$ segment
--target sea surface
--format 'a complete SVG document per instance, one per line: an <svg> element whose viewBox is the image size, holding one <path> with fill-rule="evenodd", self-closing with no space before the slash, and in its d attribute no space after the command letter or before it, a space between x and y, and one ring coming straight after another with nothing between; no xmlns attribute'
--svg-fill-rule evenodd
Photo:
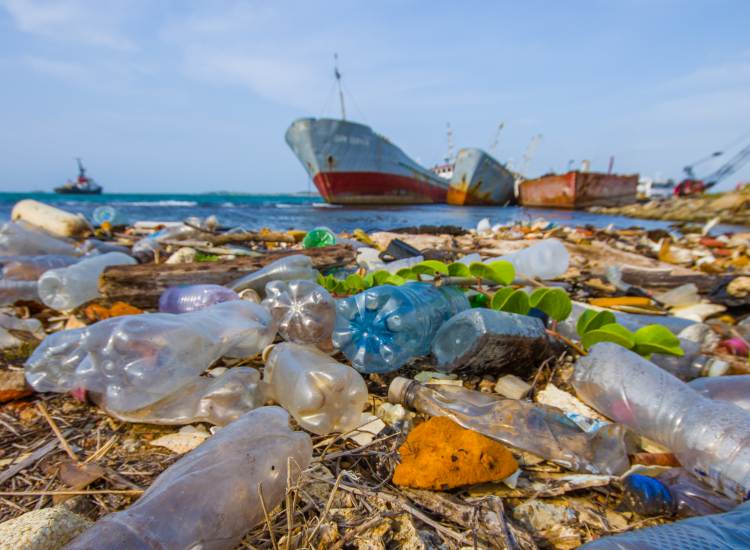
<svg viewBox="0 0 750 550"><path fill-rule="evenodd" d="M25 198L32 198L72 212L81 213L90 218L96 206L112 205L132 223L141 220L176 221L193 216L202 218L215 214L223 227L241 227L251 230L267 227L273 230L300 229L306 230L323 225L337 231L350 231L356 228L371 231L421 225L455 225L473 229L482 218L489 218L492 224L505 223L542 218L560 225L593 225L599 227L611 225L618 228L641 227L649 229L670 228L670 222L637 219L575 211L513 207L464 207L444 205L378 206L338 206L326 204L319 196L287 194L269 195L197 194L109 194L85 196L60 195L51 193L0 193L0 220L8 220L14 203ZM743 228L719 225L714 231L739 231Z"/></svg>

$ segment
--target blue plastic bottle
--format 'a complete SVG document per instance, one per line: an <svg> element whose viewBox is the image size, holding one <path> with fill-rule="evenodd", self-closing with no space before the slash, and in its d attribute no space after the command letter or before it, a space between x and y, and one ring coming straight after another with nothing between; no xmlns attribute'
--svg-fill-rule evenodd
<svg viewBox="0 0 750 550"><path fill-rule="evenodd" d="M444 321L456 313L469 308L469 302L461 290L450 286L436 287L427 283L412 282L399 286L383 285L337 301L337 317L332 341L360 372L370 373L395 371L411 359L428 353L434 336Z"/></svg>
<svg viewBox="0 0 750 550"><path fill-rule="evenodd" d="M662 515L671 516L675 512L676 504L668 487L658 479L640 474L633 474L626 477L623 482L624 488L624 498L627 505L631 510L644 516L651 516Z"/></svg>

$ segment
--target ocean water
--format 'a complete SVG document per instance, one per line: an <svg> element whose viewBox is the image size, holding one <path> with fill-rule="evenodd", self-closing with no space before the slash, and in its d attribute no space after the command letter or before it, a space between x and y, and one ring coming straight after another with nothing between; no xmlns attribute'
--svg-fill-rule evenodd
<svg viewBox="0 0 750 550"><path fill-rule="evenodd" d="M103 205L113 206L131 222L142 220L177 221L191 216L204 217L216 214L221 225L227 227L241 227L251 230L267 227L273 230L300 229L306 230L323 225L337 231L350 231L358 227L366 231L383 230L416 225L456 225L471 229L483 218L488 217L493 224L543 218L561 225L591 225L602 227L612 224L619 228L638 226L650 229L670 227L670 222L666 222L593 214L587 212L513 207L463 207L444 205L382 206L339 206L326 204L320 197L288 194L269 195L193 194L109 194L85 196L60 195L51 193L0 193L0 220L8 220L14 203L25 198L32 198L72 212L81 213L89 218L96 207ZM717 230L739 230L730 226L721 226Z"/></svg>

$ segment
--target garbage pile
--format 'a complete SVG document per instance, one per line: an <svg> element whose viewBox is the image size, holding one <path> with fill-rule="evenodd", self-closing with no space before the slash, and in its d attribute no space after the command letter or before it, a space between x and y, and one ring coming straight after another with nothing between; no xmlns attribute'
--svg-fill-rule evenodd
<svg viewBox="0 0 750 550"><path fill-rule="evenodd" d="M221 227L218 219L129 223L112 206L94 213L92 221L34 201L21 201L0 230L0 346L0 423L5 431L0 447L0 539L15 547L51 548L577 548L700 548L747 547L750 485L750 233L714 235L710 224L690 232L559 226L544 220L495 226L485 219L473 230L448 227L402 228L387 232L338 234L324 227L282 232Z"/></svg>

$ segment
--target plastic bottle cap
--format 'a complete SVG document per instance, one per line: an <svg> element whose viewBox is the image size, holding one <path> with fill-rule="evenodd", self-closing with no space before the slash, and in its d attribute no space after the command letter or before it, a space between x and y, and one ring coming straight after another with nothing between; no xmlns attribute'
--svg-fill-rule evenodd
<svg viewBox="0 0 750 550"><path fill-rule="evenodd" d="M249 301L255 303L260 303L261 301L259 294L253 289L249 288L239 292L239 296L241 300Z"/></svg>
<svg viewBox="0 0 750 550"><path fill-rule="evenodd" d="M391 383L388 390L388 401L393 404L403 404L403 400L408 387L415 381L404 377L396 377Z"/></svg>
<svg viewBox="0 0 750 550"><path fill-rule="evenodd" d="M713 360L709 362L707 371L706 376L714 377L719 376L724 376L729 369L729 364L725 361L718 359L713 358Z"/></svg>
<svg viewBox="0 0 750 550"><path fill-rule="evenodd" d="M275 344L271 344L266 347L262 352L261 356L264 363L266 363L268 358L268 357L275 346Z"/></svg>

